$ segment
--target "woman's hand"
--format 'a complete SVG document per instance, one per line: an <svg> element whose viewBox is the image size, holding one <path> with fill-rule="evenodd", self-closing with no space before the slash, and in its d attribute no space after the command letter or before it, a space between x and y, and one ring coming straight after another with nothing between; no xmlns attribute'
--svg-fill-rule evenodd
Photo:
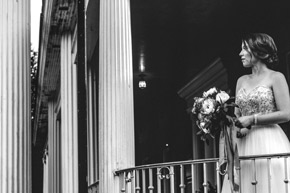
<svg viewBox="0 0 290 193"><path fill-rule="evenodd" d="M253 124L254 120L254 116L252 115L248 116L244 116L237 118L236 122L235 120L235 125L240 128L248 128Z"/></svg>
<svg viewBox="0 0 290 193"><path fill-rule="evenodd" d="M246 136L248 134L249 130L250 129L244 128L240 129L237 133L237 138L242 138Z"/></svg>

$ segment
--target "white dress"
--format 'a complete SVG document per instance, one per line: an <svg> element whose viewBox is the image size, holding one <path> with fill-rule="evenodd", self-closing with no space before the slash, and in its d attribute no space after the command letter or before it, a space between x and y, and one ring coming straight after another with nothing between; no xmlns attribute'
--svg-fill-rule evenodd
<svg viewBox="0 0 290 193"><path fill-rule="evenodd" d="M267 160L256 160L256 179L257 183L256 186L251 184L254 180L254 176L253 161L241 161L241 167L240 190L241 193L282 193L286 192L285 175L285 169L284 158L271 158L270 180L269 184L268 171L268 167ZM245 137L238 139L238 150L240 156L269 154L284 153L290 153L290 144L288 139L283 130L276 123L271 125L260 125L252 126L252 128ZM265 114L276 110L275 100L273 92L271 88L264 86L258 86L248 93L243 88L238 91L236 98L236 102L241 111L242 115L250 115L258 113ZM231 193L230 186L227 175L225 177L222 189L222 193ZM290 170L290 158L288 158L288 167L287 174L289 180ZM290 191L289 182L288 185L288 191Z"/></svg>

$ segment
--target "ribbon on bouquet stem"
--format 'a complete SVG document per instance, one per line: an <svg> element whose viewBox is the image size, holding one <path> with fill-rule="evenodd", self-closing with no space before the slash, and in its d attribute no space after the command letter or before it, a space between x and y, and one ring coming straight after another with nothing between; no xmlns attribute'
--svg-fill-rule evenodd
<svg viewBox="0 0 290 193"><path fill-rule="evenodd" d="M237 143L237 139L234 135L236 134L236 129L233 123L232 119L231 122L230 126L225 125L227 124L221 123L221 131L219 145L219 156L220 154L219 163L220 168L222 165L227 163L227 169L226 169L230 183L232 191L234 192L238 192L240 187L239 186L239 173L240 165L238 152Z"/></svg>

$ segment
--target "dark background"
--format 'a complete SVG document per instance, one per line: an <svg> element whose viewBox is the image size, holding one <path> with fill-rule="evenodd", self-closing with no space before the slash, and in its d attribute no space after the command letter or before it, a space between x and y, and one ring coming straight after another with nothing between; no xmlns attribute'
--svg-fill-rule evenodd
<svg viewBox="0 0 290 193"><path fill-rule="evenodd" d="M234 92L236 81L241 74L250 73L249 69L243 69L239 55L241 44L241 38L245 33L254 32L261 32L266 33L273 37L277 45L280 64L277 69L283 73L289 80L289 69L287 71L286 56L290 49L290 14L288 1L250 0L237 1L231 0L135 0L131 2L131 12L133 47L134 81L135 128L136 154L136 165L168 161L192 159L192 136L190 115L186 111L186 102L178 96L177 92L203 69L216 59L220 58L228 73L228 87ZM138 89L138 83L140 72L139 67L140 55L142 51L144 55L145 70L143 73L147 82L147 89ZM290 124L286 123L283 128ZM167 156L163 157L165 151Z"/></svg>

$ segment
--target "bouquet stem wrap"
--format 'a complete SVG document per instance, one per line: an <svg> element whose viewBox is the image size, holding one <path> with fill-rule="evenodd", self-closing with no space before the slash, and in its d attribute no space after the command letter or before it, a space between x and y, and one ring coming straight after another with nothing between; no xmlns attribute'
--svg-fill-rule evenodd
<svg viewBox="0 0 290 193"><path fill-rule="evenodd" d="M228 126L226 124L222 123L221 124L221 131L219 145L219 156L220 154L219 162L219 166L223 166L222 165L227 163L227 169L228 178L230 182L231 188L233 192L238 192L240 187L239 186L239 175L240 165L238 151L236 134L237 130L234 125L232 120L230 121L233 123Z"/></svg>

